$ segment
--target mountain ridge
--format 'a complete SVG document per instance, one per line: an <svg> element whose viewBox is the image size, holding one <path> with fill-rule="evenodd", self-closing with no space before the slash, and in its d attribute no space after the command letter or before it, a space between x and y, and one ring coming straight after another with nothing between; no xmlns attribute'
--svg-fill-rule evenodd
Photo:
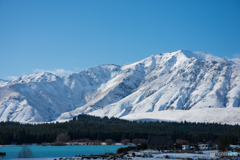
<svg viewBox="0 0 240 160"><path fill-rule="evenodd" d="M179 110L195 110L211 108L239 108L240 102L240 65L234 61L221 58L202 52L194 52L183 50L177 50L179 51L156 54L137 62L120 66L112 64L108 65L99 65L65 76L60 77L48 72L25 75L13 81L9 81L0 87L0 121L7 121L41 122L58 121L63 121L71 118L79 114L89 114L101 116L130 117L132 115L148 113L161 113L162 111L169 110L176 112Z"/></svg>

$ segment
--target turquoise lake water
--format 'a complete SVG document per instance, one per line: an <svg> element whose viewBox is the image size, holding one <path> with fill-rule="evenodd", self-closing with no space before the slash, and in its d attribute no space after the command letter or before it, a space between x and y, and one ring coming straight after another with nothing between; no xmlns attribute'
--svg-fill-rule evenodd
<svg viewBox="0 0 240 160"><path fill-rule="evenodd" d="M84 155L99 154L103 154L106 152L112 153L116 153L116 152L118 148L127 147L127 145L76 145L74 146L28 146L32 151L34 158L47 157L68 157L78 155ZM3 158L8 159L17 158L18 153L22 148L22 146L6 146L8 147L3 146L5 147L0 147L0 152L6 152L6 156Z"/></svg>

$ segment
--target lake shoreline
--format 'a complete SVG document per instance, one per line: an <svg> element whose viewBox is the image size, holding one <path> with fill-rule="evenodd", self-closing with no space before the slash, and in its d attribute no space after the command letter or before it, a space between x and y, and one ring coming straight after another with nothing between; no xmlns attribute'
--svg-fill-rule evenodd
<svg viewBox="0 0 240 160"><path fill-rule="evenodd" d="M120 146L118 145L125 146L132 146L137 144L130 143L128 144L116 143L114 144L109 145L105 144L100 144L96 145L92 144L74 144L68 145L70 144L62 145L63 146L96 146L100 145L105 146ZM25 144L17 145L13 144L15 145L0 145L0 147L16 147L31 146L44 146L42 147L51 146L55 146L53 145L46 145L32 144Z"/></svg>
<svg viewBox="0 0 240 160"><path fill-rule="evenodd" d="M32 145L28 145L27 147L32 151L34 158L53 157L70 157L86 155L84 156L93 155L94 155L110 153L116 153L116 151L120 148L125 148L129 146L130 145L80 145L60 146L50 146ZM13 159L18 157L18 153L22 150L23 145L9 145L7 146L1 146L0 148L0 152L5 152L6 154L5 159Z"/></svg>

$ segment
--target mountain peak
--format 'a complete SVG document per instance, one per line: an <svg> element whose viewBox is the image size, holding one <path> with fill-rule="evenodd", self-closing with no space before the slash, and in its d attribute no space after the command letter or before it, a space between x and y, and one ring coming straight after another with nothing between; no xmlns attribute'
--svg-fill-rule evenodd
<svg viewBox="0 0 240 160"><path fill-rule="evenodd" d="M223 61L223 59L219 57L212 55L202 51L196 51L196 52L185 50L180 50L176 51L176 53L180 53L184 54L187 58L191 58L194 57L199 60L212 61Z"/></svg>
<svg viewBox="0 0 240 160"><path fill-rule="evenodd" d="M181 50L177 50L177 51L162 53L158 54L161 55L168 57L174 57L178 59L176 60L186 60L190 58L195 58L201 61L201 60L208 61L223 61L224 59L207 53L202 51L197 51Z"/></svg>
<svg viewBox="0 0 240 160"><path fill-rule="evenodd" d="M14 82L22 83L35 82L51 81L53 81L57 79L55 78L59 77L54 74L49 72L38 72L40 73L29 74L31 75L26 74L13 81Z"/></svg>

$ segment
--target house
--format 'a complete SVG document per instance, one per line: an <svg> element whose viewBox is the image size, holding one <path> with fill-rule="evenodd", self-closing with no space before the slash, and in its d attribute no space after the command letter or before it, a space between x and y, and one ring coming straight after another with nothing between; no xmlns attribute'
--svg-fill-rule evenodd
<svg viewBox="0 0 240 160"><path fill-rule="evenodd" d="M240 145L230 145L229 148L234 149L239 149L240 147Z"/></svg>
<svg viewBox="0 0 240 160"><path fill-rule="evenodd" d="M200 150L205 150L210 149L210 145L208 144L199 144L198 146Z"/></svg>
<svg viewBox="0 0 240 160"><path fill-rule="evenodd" d="M147 148L150 149L166 149L173 148L173 143L170 136L149 136L148 139L147 144Z"/></svg>
<svg viewBox="0 0 240 160"><path fill-rule="evenodd" d="M182 145L182 149L185 150L189 150L189 145Z"/></svg>

